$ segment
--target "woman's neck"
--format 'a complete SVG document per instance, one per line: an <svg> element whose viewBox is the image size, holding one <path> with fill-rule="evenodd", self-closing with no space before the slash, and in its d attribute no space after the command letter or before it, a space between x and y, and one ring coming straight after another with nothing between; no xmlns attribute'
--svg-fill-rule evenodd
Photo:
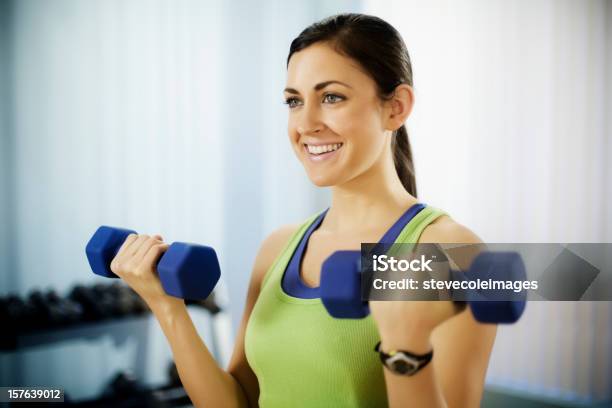
<svg viewBox="0 0 612 408"><path fill-rule="evenodd" d="M416 198L407 192L400 181L392 162L372 166L368 171L345 183L333 187L332 194L332 204L322 224L319 229L330 233L339 234L375 229L388 226L402 215L409 207L418 202Z"/></svg>

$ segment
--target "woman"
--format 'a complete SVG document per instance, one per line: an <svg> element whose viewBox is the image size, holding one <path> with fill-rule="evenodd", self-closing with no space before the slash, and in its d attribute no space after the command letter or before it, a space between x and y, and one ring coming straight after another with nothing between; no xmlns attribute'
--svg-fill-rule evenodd
<svg viewBox="0 0 612 408"><path fill-rule="evenodd" d="M497 326L478 324L467 310L457 313L451 302L370 302L371 316L358 320L330 318L317 295L322 261L338 249L359 249L362 242L481 243L476 235L441 211L417 201L412 155L404 123L413 108L412 71L408 52L397 30L379 18L357 14L334 15L305 29L292 43L287 62L287 87L284 91L289 111L288 133L292 147L314 185L333 187L330 208L298 225L279 228L264 241L255 260L246 305L229 368L222 370L217 364L198 335L182 300L165 295L155 274L155 262L167 247L160 236L132 235L126 241L112 265L112 270L126 280L150 306L170 343L183 385L196 406L319 406L466 407L479 406L487 366ZM381 363L379 352L390 354L397 349L423 359L420 369L411 375L401 375Z"/></svg>

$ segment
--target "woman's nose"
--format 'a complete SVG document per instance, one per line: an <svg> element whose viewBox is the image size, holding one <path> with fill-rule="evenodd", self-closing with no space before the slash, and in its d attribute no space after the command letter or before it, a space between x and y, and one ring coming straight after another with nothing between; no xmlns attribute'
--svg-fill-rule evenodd
<svg viewBox="0 0 612 408"><path fill-rule="evenodd" d="M298 133L302 134L306 134L317 133L321 130L321 126L318 126L314 128L310 128L298 127L297 129Z"/></svg>
<svg viewBox="0 0 612 408"><path fill-rule="evenodd" d="M317 133L322 130L323 126L317 113L315 109L311 107L303 109L303 113L300 121L297 127L297 131L301 134L306 134Z"/></svg>

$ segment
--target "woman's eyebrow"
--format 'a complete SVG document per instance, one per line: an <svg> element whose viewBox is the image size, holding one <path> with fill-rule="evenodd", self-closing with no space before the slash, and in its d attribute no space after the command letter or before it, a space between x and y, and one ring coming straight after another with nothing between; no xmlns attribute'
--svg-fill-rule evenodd
<svg viewBox="0 0 612 408"><path fill-rule="evenodd" d="M340 81L334 80L328 80L330 81L325 81L317 84L312 88L316 91L318 91L322 89L331 84L336 83L352 89L352 87L345 83ZM293 88L285 88L284 91L285 92L292 94L300 94L298 93L300 92Z"/></svg>

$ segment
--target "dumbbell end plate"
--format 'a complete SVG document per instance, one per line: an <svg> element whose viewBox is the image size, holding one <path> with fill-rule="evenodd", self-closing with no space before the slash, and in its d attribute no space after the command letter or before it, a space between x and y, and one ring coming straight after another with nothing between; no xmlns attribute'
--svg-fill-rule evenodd
<svg viewBox="0 0 612 408"><path fill-rule="evenodd" d="M101 226L96 231L86 246L86 253L89 264L95 274L105 277L118 278L110 269L110 264L128 235L136 231L108 226Z"/></svg>
<svg viewBox="0 0 612 408"><path fill-rule="evenodd" d="M220 268L216 253L213 248L205 246L179 242L173 242L159 262L157 269L162 285L166 293L172 296L188 300L202 300L207 298L212 292L220 277Z"/></svg>
<svg viewBox="0 0 612 408"><path fill-rule="evenodd" d="M320 286L321 301L331 316L335 318L356 319L363 318L369 315L369 308L367 302L361 301L361 278L360 263L361 253L358 251L336 251L324 261L321 271Z"/></svg>

